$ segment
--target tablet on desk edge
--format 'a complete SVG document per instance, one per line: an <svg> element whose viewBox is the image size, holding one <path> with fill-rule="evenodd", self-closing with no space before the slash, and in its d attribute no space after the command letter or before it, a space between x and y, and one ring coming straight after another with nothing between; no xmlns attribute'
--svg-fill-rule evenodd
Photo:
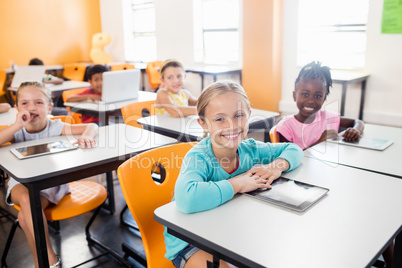
<svg viewBox="0 0 402 268"><path fill-rule="evenodd" d="M70 150L76 149L79 147L76 145L74 145L66 141L60 140L62 141L58 141L40 144L28 146L19 147L10 149L10 150L17 158L21 159L25 159L43 155L57 153Z"/></svg>
<svg viewBox="0 0 402 268"><path fill-rule="evenodd" d="M281 177L272 182L272 189L258 189L254 191L250 192L244 194L258 199L296 211L303 212L321 199L329 190L329 189L314 185L298 181Z"/></svg>
<svg viewBox="0 0 402 268"><path fill-rule="evenodd" d="M393 144L393 141L382 139L360 136L357 141L345 141L342 136L343 132L342 132L338 134L338 138L337 140L331 139L327 139L328 142L357 147L369 149L382 151L384 150Z"/></svg>

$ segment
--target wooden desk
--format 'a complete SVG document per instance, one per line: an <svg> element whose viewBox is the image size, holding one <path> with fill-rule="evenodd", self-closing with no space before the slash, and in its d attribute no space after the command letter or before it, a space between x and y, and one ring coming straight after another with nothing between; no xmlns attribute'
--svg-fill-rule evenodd
<svg viewBox="0 0 402 268"><path fill-rule="evenodd" d="M361 83L361 96L359 112L359 117L358 117L361 121L363 118L363 112L365 96L367 78L369 77L369 74L353 71L343 71L333 70L331 71L332 79L333 83L338 83L342 84L342 94L341 101L340 116L344 116L345 105L346 97L347 86L348 84L357 83Z"/></svg>
<svg viewBox="0 0 402 268"><path fill-rule="evenodd" d="M177 139L177 140L186 142L193 141L200 141L203 137L203 128L197 123L198 116L190 116L182 118L174 118L167 114L163 115L157 115L138 119L137 122L142 125L145 129L164 135ZM278 113L256 109L252 109L252 113L250 117L250 123L249 132L264 130L264 139L266 142L270 141L269 136L269 129L273 126L275 117L279 115Z"/></svg>
<svg viewBox="0 0 402 268"><path fill-rule="evenodd" d="M4 146L0 148L1 161L0 168L18 181L24 184L29 190L38 259L40 267L49 267L46 246L41 209L40 197L39 192L43 189L114 170L127 159L141 152L164 145L175 143L176 140L141 129L122 124L100 127L97 139L97 147L92 149L80 149L22 160L15 157L9 150L9 149L26 145L38 144L51 141L64 140L72 141L75 138L66 136L59 136L43 139L13 144L8 146ZM23 163L24 168L20 168Z"/></svg>
<svg viewBox="0 0 402 268"><path fill-rule="evenodd" d="M363 134L364 137L369 137L385 139L395 141L392 145L383 151L379 151L355 147L329 142L324 142L316 145L310 148L305 151L305 156L318 159L327 163L332 166L343 165L357 168L391 176L402 178L402 167L400 159L402 150L402 128L389 127L370 124L365 124L365 128Z"/></svg>
<svg viewBox="0 0 402 268"><path fill-rule="evenodd" d="M101 125L107 125L109 121L109 116L121 116L121 108L125 105L136 102L156 100L156 93L143 91L139 91L139 96L137 100L130 100L113 103L107 104L103 102L68 102L64 103L65 106L70 108L72 112L77 112L86 115L90 116L99 117Z"/></svg>
<svg viewBox="0 0 402 268"><path fill-rule="evenodd" d="M187 73L188 72L195 73L200 75L201 77L201 90L205 89L204 88L204 76L207 75L213 75L213 79L214 83L217 79L218 74L219 75L223 75L238 74L239 76L240 84L242 84L242 72L241 74L242 69L239 67L228 66L210 65L199 65L197 66L186 66L185 68Z"/></svg>
<svg viewBox="0 0 402 268"><path fill-rule="evenodd" d="M16 118L16 116L18 112L16 108L12 108L8 111L3 113L0 113L0 126L13 124L15 122Z"/></svg>
<svg viewBox="0 0 402 268"><path fill-rule="evenodd" d="M198 247L240 267L263 267L286 268L290 267L307 268L370 267L389 243L401 231L402 217L402 194L402 180L391 177L344 166L331 167L315 159L305 158L301 167L283 176L329 188L330 190L326 196L303 213L296 212L243 195L238 195L232 200L212 210L190 214L179 212L174 201L155 210L155 219L166 226L172 234ZM394 256L401 256L401 252L395 251Z"/></svg>

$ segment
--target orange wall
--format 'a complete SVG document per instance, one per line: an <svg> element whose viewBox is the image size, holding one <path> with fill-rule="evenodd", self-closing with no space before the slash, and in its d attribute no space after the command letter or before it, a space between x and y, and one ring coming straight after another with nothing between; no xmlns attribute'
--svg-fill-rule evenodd
<svg viewBox="0 0 402 268"><path fill-rule="evenodd" d="M30 59L36 57L42 59L46 65L51 65L75 62L80 61L90 61L89 55L89 51L91 47L91 39L93 34L101 31L101 25L99 0L39 0L35 1L27 0L0 0L0 34L1 38L0 43L0 68L10 67L9 62L13 61L18 65L27 65Z"/></svg>
<svg viewBox="0 0 402 268"><path fill-rule="evenodd" d="M281 98L281 79L282 73L281 69L282 53L282 38L281 34L282 24L282 0L248 0L243 2L243 80L242 82L251 102L253 108L275 111L279 111L279 102Z"/></svg>

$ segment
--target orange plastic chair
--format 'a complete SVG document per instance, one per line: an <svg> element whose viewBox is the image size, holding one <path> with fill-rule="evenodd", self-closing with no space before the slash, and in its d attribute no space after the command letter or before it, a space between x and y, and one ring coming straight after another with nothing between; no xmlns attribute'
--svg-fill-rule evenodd
<svg viewBox="0 0 402 268"><path fill-rule="evenodd" d="M117 65L112 65L111 67L111 71L117 71L122 70L135 69L135 66L131 64L115 64Z"/></svg>
<svg viewBox="0 0 402 268"><path fill-rule="evenodd" d="M137 155L123 163L117 170L118 176L122 191L130 211L139 227L146 257L147 267L153 268L166 267L174 267L172 263L164 257L165 252L165 248L163 232L164 230L163 226L154 220L154 210L159 207L171 201L173 197L174 188L181 166L182 161L186 153L197 143L180 143L151 150ZM152 171L155 164L163 167L165 171L160 181L156 183L151 176ZM143 163L147 163L145 167Z"/></svg>
<svg viewBox="0 0 402 268"><path fill-rule="evenodd" d="M271 143L278 143L280 142L278 134L276 131L276 125L272 127L269 132Z"/></svg>
<svg viewBox="0 0 402 268"><path fill-rule="evenodd" d="M73 63L69 64L64 64L63 75L63 77L69 79L69 80L80 81L84 81L84 79L86 68L86 64L84 63Z"/></svg>
<svg viewBox="0 0 402 268"><path fill-rule="evenodd" d="M163 61L157 61L153 62L148 62L147 64L146 71L148 76L150 88L157 89L161 83L160 76L160 69L162 62Z"/></svg>
<svg viewBox="0 0 402 268"><path fill-rule="evenodd" d="M7 92L5 88L6 78L7 78L6 71L2 69L0 69L0 97L6 96Z"/></svg>
<svg viewBox="0 0 402 268"><path fill-rule="evenodd" d="M67 98L71 96L79 93L86 89L84 88L78 88L80 89L75 89L67 90L62 93L63 102L66 102ZM70 114L73 118L75 123L77 124L81 124L82 122L82 114L73 112L71 111L70 107L66 107Z"/></svg>
<svg viewBox="0 0 402 268"><path fill-rule="evenodd" d="M62 115L58 116L54 116L50 118L52 120L61 119L61 121L69 124L75 124L75 121L73 117L71 116L65 115Z"/></svg>
<svg viewBox="0 0 402 268"><path fill-rule="evenodd" d="M144 117L144 112L146 112L148 117L155 114L155 102L154 100L152 101L148 101L132 103L124 106L121 109L121 111L125 124L140 128L144 127L138 123L137 122L138 119Z"/></svg>
<svg viewBox="0 0 402 268"><path fill-rule="evenodd" d="M107 191L101 184L91 181L76 181L69 183L71 193L63 197L57 205L52 205L45 209L44 213L47 221L58 221L74 217L96 209L91 219L86 227L87 231L97 215L102 205L107 197ZM6 267L6 259L13 237L18 226L18 220L16 220L13 225L9 234L3 254L1 259L2 267ZM19 206L15 205L13 206L19 211ZM89 231L87 232L87 240L88 236Z"/></svg>

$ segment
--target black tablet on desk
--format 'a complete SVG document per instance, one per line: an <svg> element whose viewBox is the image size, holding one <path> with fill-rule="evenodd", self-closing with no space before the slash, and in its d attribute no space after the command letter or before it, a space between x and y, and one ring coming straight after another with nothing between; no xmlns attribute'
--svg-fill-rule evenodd
<svg viewBox="0 0 402 268"><path fill-rule="evenodd" d="M11 149L10 150L16 157L20 159L24 159L43 155L62 152L65 151L76 149L78 148L78 145L74 145L67 141L54 141L56 142L52 142L34 145L19 147Z"/></svg>
<svg viewBox="0 0 402 268"><path fill-rule="evenodd" d="M304 211L323 197L329 190L329 189L318 186L305 183L286 178L280 177L271 184L273 188L269 189L259 189L245 194L273 204L285 207L294 210L301 212Z"/></svg>

